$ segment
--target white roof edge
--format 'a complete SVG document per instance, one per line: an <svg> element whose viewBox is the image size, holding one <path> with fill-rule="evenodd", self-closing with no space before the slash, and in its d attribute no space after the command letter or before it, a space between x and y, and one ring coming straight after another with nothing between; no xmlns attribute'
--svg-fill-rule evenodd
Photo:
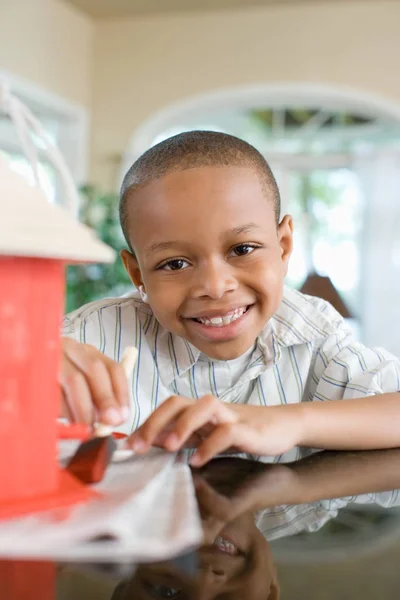
<svg viewBox="0 0 400 600"><path fill-rule="evenodd" d="M11 170L6 160L0 157L0 256L24 256L53 259L76 262L113 262L116 256L115 251L110 247L98 239L92 230L75 220L73 216L63 207L49 203L40 188L36 186L32 186L20 175Z"/></svg>

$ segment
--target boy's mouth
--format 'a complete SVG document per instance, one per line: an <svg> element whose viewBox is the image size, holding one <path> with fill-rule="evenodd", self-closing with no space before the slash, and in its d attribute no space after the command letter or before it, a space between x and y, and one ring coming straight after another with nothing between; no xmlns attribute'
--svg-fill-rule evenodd
<svg viewBox="0 0 400 600"><path fill-rule="evenodd" d="M203 316L191 319L194 321L200 323L209 327L215 327L219 328L227 326L239 319L246 313L250 306L242 306L228 312L220 315L210 316Z"/></svg>
<svg viewBox="0 0 400 600"><path fill-rule="evenodd" d="M220 536L217 536L212 545L212 546L216 548L219 552L226 553L232 556L237 556L243 554L236 545L232 542Z"/></svg>

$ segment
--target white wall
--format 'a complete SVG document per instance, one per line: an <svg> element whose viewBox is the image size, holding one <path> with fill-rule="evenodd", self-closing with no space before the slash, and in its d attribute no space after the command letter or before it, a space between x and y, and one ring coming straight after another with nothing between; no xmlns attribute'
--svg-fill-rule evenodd
<svg viewBox="0 0 400 600"><path fill-rule="evenodd" d="M65 99L88 108L91 102L93 55L94 25L90 19L58 0L0 0L0 68L5 70Z"/></svg>
<svg viewBox="0 0 400 600"><path fill-rule="evenodd" d="M75 178L79 183L88 179L89 131L92 86L94 33L94 23L88 18L59 0L0 0L0 76L6 74L10 79L14 92L27 102L40 119L53 118L59 122L58 144Z"/></svg>

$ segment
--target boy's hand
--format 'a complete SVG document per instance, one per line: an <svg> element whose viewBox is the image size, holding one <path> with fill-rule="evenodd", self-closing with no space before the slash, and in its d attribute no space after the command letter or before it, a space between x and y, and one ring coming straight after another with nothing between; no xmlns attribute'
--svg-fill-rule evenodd
<svg viewBox="0 0 400 600"><path fill-rule="evenodd" d="M127 380L122 366L104 355L91 345L81 344L67 337L62 337L63 352L60 382L63 392L62 415L73 421L91 424L96 420L114 426L122 423L129 417L129 393Z"/></svg>
<svg viewBox="0 0 400 600"><path fill-rule="evenodd" d="M220 493L206 479L201 472L195 472L193 476L197 499L202 517L203 528L206 539L212 543L226 525L249 511L253 512L270 506L285 503L289 493L299 487L298 476L289 465L273 464L264 466L263 470L247 479L243 484L227 495Z"/></svg>
<svg viewBox="0 0 400 600"><path fill-rule="evenodd" d="M131 444L136 453L145 453L152 445L161 446L170 451L176 451L185 447L198 447L191 460L192 466L201 466L218 454L231 449L262 455L275 455L283 453L297 445L302 437L301 405L286 405L275 407L260 407L224 404L212 396L205 396L197 401L179 396L172 396L162 404L130 438Z"/></svg>

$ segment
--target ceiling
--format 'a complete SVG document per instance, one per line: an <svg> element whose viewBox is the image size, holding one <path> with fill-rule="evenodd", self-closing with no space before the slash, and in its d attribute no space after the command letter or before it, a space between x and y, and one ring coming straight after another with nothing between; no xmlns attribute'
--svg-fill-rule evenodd
<svg viewBox="0 0 400 600"><path fill-rule="evenodd" d="M316 3L321 4L335 2L345 2L349 0L63 0L89 15L96 18L108 18L130 16L143 14L177 12L199 11L221 9L247 8L253 6L292 5ZM382 0L369 0L372 2L379 2Z"/></svg>

